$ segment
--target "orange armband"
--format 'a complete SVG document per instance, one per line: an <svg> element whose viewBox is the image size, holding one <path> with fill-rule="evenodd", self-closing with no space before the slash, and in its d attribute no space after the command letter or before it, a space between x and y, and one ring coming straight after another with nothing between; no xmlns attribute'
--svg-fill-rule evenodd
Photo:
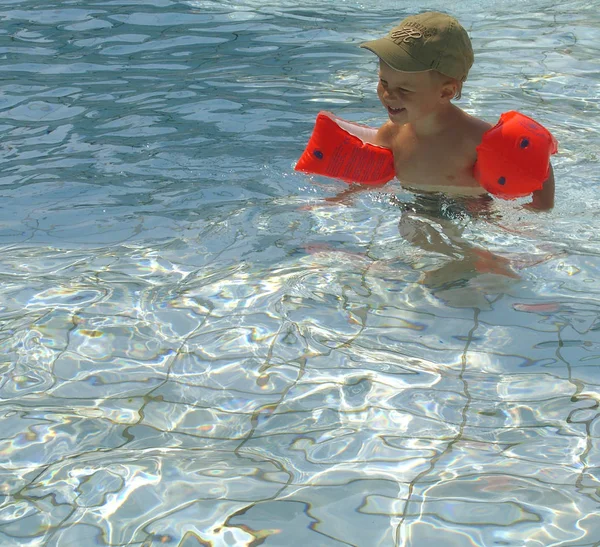
<svg viewBox="0 0 600 547"><path fill-rule="evenodd" d="M502 114L498 123L484 134L481 142L477 148L477 159L473 169L474 178L490 193L505 199L511 199L528 195L541 188L549 176L550 156L558 151L557 141L541 124L516 111L510 111Z"/></svg>
<svg viewBox="0 0 600 547"><path fill-rule="evenodd" d="M373 141L377 133L376 129L344 120L328 112L319 112L314 129L307 145L296 165L294 170L340 179L349 183L358 183L376 185L384 184L394 178L395 174L393 154L390 149L375 145L368 141Z"/></svg>

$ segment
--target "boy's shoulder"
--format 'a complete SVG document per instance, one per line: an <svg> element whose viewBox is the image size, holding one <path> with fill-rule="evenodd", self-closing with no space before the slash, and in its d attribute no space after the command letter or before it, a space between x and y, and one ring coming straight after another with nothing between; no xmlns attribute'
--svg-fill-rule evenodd
<svg viewBox="0 0 600 547"><path fill-rule="evenodd" d="M469 145L476 146L480 144L484 134L493 126L491 124L483 120L469 114L460 109L457 109L459 113L457 117L457 122L455 125L457 135L469 141Z"/></svg>
<svg viewBox="0 0 600 547"><path fill-rule="evenodd" d="M451 116L447 119L446 137L456 142L460 142L469 148L474 148L481 143L482 138L485 132L489 130L492 126L491 124L467 113L455 106ZM391 121L388 121L379 128L377 135L377 144L390 147L396 138L402 131L402 126L395 124Z"/></svg>
<svg viewBox="0 0 600 547"><path fill-rule="evenodd" d="M398 125L388 120L378 130L375 139L376 142L374 144L385 147L391 148L394 139L400 129Z"/></svg>

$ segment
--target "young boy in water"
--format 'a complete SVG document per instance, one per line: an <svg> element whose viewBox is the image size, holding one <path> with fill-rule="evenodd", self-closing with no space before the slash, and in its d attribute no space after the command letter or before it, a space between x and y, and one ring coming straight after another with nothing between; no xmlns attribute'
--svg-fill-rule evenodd
<svg viewBox="0 0 600 547"><path fill-rule="evenodd" d="M486 193L473 176L473 166L477 157L476 148L491 125L466 113L451 102L461 96L462 86L474 61L473 49L467 33L457 20L447 14L428 12L406 18L385 37L360 45L379 56L379 71L378 96L388 112L389 120L378 131L375 144L392 149L397 178L406 186L418 190L476 195ZM554 176L551 168L550 174L542 189L533 193L529 207L540 210L552 209L554 202Z"/></svg>

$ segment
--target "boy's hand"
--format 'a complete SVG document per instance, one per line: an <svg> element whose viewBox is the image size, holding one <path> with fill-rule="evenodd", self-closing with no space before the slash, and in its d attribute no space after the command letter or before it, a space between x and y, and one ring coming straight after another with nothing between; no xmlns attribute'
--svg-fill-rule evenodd
<svg viewBox="0 0 600 547"><path fill-rule="evenodd" d="M543 211L552 209L554 205L555 185L554 175L552 166L550 165L549 175L541 190L533 192L532 196L532 200L529 204L525 205L525 208L538 211Z"/></svg>

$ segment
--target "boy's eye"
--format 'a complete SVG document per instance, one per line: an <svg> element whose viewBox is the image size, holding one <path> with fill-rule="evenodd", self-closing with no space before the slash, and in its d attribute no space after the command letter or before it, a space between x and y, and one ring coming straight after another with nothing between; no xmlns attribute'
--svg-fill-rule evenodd
<svg viewBox="0 0 600 547"><path fill-rule="evenodd" d="M394 89L397 90L395 91L402 93L410 93L410 90L400 87L398 87ZM387 81L380 78L380 82L383 86L387 88L389 85Z"/></svg>

